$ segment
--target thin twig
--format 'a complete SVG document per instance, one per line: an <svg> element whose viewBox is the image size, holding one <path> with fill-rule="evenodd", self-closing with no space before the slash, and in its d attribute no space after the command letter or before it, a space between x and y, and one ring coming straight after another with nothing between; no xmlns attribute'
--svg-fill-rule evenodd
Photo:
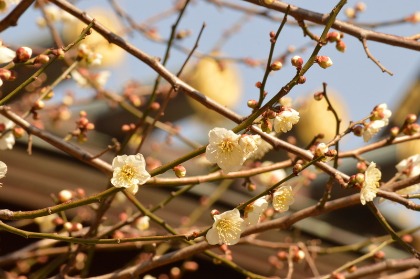
<svg viewBox="0 0 420 279"><path fill-rule="evenodd" d="M386 68L373 56L368 48L366 39L363 35L360 40L361 40L364 50L368 58L372 60L382 71L387 73L391 76L393 76L393 73Z"/></svg>

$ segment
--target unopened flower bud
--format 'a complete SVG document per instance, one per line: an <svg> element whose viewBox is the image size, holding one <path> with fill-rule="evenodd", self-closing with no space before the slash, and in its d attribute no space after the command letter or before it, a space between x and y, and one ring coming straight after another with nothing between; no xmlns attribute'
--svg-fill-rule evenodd
<svg viewBox="0 0 420 279"><path fill-rule="evenodd" d="M258 106L258 102L255 100L249 100L248 99L247 104L248 107L253 109L257 107Z"/></svg>
<svg viewBox="0 0 420 279"><path fill-rule="evenodd" d="M255 85L257 88L261 88L262 84L260 81L259 81L255 83Z"/></svg>
<svg viewBox="0 0 420 279"><path fill-rule="evenodd" d="M298 262L302 261L305 257L305 255L304 251L300 250L298 250L298 251L294 253L293 257L293 261Z"/></svg>
<svg viewBox="0 0 420 279"><path fill-rule="evenodd" d="M306 81L306 77L304 76L299 76L298 83L299 84L304 84Z"/></svg>
<svg viewBox="0 0 420 279"><path fill-rule="evenodd" d="M157 102L152 102L150 106L150 110L151 109L155 111L159 110L160 108L160 104Z"/></svg>
<svg viewBox="0 0 420 279"><path fill-rule="evenodd" d="M42 54L41 54L36 57L34 62L37 63L41 64L45 64L49 62L50 59L48 55Z"/></svg>
<svg viewBox="0 0 420 279"><path fill-rule="evenodd" d="M401 238L404 242L408 243L412 243L414 239L412 235L406 234L401 237Z"/></svg>
<svg viewBox="0 0 420 279"><path fill-rule="evenodd" d="M345 11L345 15L350 19L352 19L356 17L356 12L354 8L349 7L349 9L348 7Z"/></svg>
<svg viewBox="0 0 420 279"><path fill-rule="evenodd" d="M296 163L293 167L293 172L295 175L299 173L303 168L302 164Z"/></svg>
<svg viewBox="0 0 420 279"><path fill-rule="evenodd" d="M398 135L400 131L399 127L395 126L391 128L390 131L391 136L394 137L398 136Z"/></svg>
<svg viewBox="0 0 420 279"><path fill-rule="evenodd" d="M191 32L191 30L185 29L184 30L180 30L176 35L176 39L183 39L189 36L190 36Z"/></svg>
<svg viewBox="0 0 420 279"><path fill-rule="evenodd" d="M28 47L21 47L16 50L16 54L15 61L18 62L22 63L27 61L31 58L32 54L32 49Z"/></svg>
<svg viewBox="0 0 420 279"><path fill-rule="evenodd" d="M356 165L356 167L358 171L358 172L363 173L366 171L367 167L366 163L362 161L359 161Z"/></svg>
<svg viewBox="0 0 420 279"><path fill-rule="evenodd" d="M405 119L406 123L411 124L416 122L417 120L417 116L414 114L409 114L408 116L407 114L406 121Z"/></svg>
<svg viewBox="0 0 420 279"><path fill-rule="evenodd" d="M264 3L267 5L273 4L275 0L264 0Z"/></svg>
<svg viewBox="0 0 420 279"><path fill-rule="evenodd" d="M356 2L355 9L358 12L364 12L366 9L366 4L362 2L358 2L357 4Z"/></svg>
<svg viewBox="0 0 420 279"><path fill-rule="evenodd" d="M384 253L381 249L380 251L378 251L374 254L374 258L378 260L381 260L385 258L385 251Z"/></svg>
<svg viewBox="0 0 420 279"><path fill-rule="evenodd" d="M248 183L247 186L247 190L251 192L255 191L256 189L256 185L252 183Z"/></svg>
<svg viewBox="0 0 420 279"><path fill-rule="evenodd" d="M324 97L324 93L322 92L318 92L314 94L314 99L317 101L319 101L323 99Z"/></svg>
<svg viewBox="0 0 420 279"><path fill-rule="evenodd" d="M15 138L19 138L23 137L24 133L25 135L25 130L21 127L17 127L13 128L13 134Z"/></svg>
<svg viewBox="0 0 420 279"><path fill-rule="evenodd" d="M329 150L325 153L325 156L329 157L333 157L337 156L337 150L333 149Z"/></svg>
<svg viewBox="0 0 420 279"><path fill-rule="evenodd" d="M403 130L402 132L406 135L412 135L416 134L420 132L420 125L417 123L411 123L413 124L408 124Z"/></svg>
<svg viewBox="0 0 420 279"><path fill-rule="evenodd" d="M340 40L336 42L336 49L341 52L345 52L346 48L346 45L344 41L342 40Z"/></svg>
<svg viewBox="0 0 420 279"><path fill-rule="evenodd" d="M405 18L405 21L408 22L412 23L416 23L420 22L420 11L416 12L415 12L409 16Z"/></svg>
<svg viewBox="0 0 420 279"><path fill-rule="evenodd" d="M11 78L12 74L10 70L2 68L0 68L0 79L3 80L7 81L8 80Z"/></svg>
<svg viewBox="0 0 420 279"><path fill-rule="evenodd" d="M62 203L64 203L70 201L73 197L73 193L71 191L67 190L63 190L59 192L57 198L58 196L58 200Z"/></svg>
<svg viewBox="0 0 420 279"><path fill-rule="evenodd" d="M283 66L281 62L280 61L277 61L273 62L270 66L270 67L272 71L276 71L280 70Z"/></svg>
<svg viewBox="0 0 420 279"><path fill-rule="evenodd" d="M320 143L316 146L315 151L315 156L319 157L324 156L327 151L329 150L327 145L324 143Z"/></svg>
<svg viewBox="0 0 420 279"><path fill-rule="evenodd" d="M263 120L262 121L261 126L261 130L266 133L270 133L272 130L272 125L271 121L267 120L269 119L265 119Z"/></svg>
<svg viewBox="0 0 420 279"><path fill-rule="evenodd" d="M181 165L178 165L174 167L173 170L176 176L179 178L185 177L186 173L186 171L185 167Z"/></svg>
<svg viewBox="0 0 420 279"><path fill-rule="evenodd" d="M363 135L364 127L360 125L357 126L352 129L353 134L356 136L361 137Z"/></svg>
<svg viewBox="0 0 420 279"><path fill-rule="evenodd" d="M302 68L303 64L303 59L299 56L295 56L291 58L291 62L293 66L299 69Z"/></svg>
<svg viewBox="0 0 420 279"><path fill-rule="evenodd" d="M357 173L359 174L356 174L354 179L356 183L360 184L364 183L365 177L365 175L361 173Z"/></svg>
<svg viewBox="0 0 420 279"><path fill-rule="evenodd" d="M34 103L33 108L35 110L39 110L44 108L45 107L45 103L41 100L38 100Z"/></svg>
<svg viewBox="0 0 420 279"><path fill-rule="evenodd" d="M339 32L335 31L331 32L330 31L327 35L327 40L330 42L338 42L341 38L341 34Z"/></svg>
<svg viewBox="0 0 420 279"><path fill-rule="evenodd" d="M325 69L333 65L333 63L331 59L327 56L317 56L316 61L319 65L321 67Z"/></svg>
<svg viewBox="0 0 420 279"><path fill-rule="evenodd" d="M63 224L63 228L67 231L69 232L71 231L73 226L71 222L66 222Z"/></svg>

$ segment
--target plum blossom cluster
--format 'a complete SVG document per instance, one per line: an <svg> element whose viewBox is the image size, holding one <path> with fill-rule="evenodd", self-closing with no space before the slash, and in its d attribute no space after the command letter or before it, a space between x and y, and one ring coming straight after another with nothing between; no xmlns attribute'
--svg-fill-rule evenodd
<svg viewBox="0 0 420 279"><path fill-rule="evenodd" d="M83 43L79 45L78 50L78 56L81 60L85 61L88 65L100 65L102 62L102 58L103 58L102 54L94 52L87 44L83 44Z"/></svg>
<svg viewBox="0 0 420 279"><path fill-rule="evenodd" d="M300 117L298 112L292 108L288 107L282 107L282 111L278 113L275 117L273 121L273 127L275 131L275 132L279 133L281 132L285 133L291 130L293 126L299 122Z"/></svg>
<svg viewBox="0 0 420 279"><path fill-rule="evenodd" d="M252 156L257 151L261 141L260 135L236 135L233 131L216 127L209 132L209 143L206 149L206 159L212 163L215 163L226 173L239 170L245 161Z"/></svg>
<svg viewBox="0 0 420 279"><path fill-rule="evenodd" d="M360 199L363 206L367 203L365 202L371 202L375 198L378 191L379 183L380 180L382 175L379 169L376 168L376 163L372 162L371 162L366 170L364 174L364 179L362 183L362 186L360 194Z"/></svg>
<svg viewBox="0 0 420 279"><path fill-rule="evenodd" d="M146 163L144 158L142 154L139 153L135 155L123 155L115 157L112 162L113 176L111 179L111 182L114 187L120 188L124 188L133 194L137 193L139 185L143 185L151 176L146 170Z"/></svg>
<svg viewBox="0 0 420 279"><path fill-rule="evenodd" d="M374 108L371 114L370 121L369 123L365 123L363 128L362 135L365 142L367 142L375 135L379 132L381 128L385 127L389 123L389 119L393 113L388 109L387 104L384 103L379 105Z"/></svg>
<svg viewBox="0 0 420 279"><path fill-rule="evenodd" d="M241 219L240 212L237 208L220 214L217 210L212 212L214 222L206 235L207 242L211 245L221 244L232 245L238 243L241 235L245 228L249 226L255 225L260 221L261 217L268 207L268 202L269 196L264 196L259 198L245 208L244 213L244 218ZM288 185L286 185L277 189L272 196L272 203L274 210L275 210L281 213L287 211L289 207L294 201L292 187Z"/></svg>

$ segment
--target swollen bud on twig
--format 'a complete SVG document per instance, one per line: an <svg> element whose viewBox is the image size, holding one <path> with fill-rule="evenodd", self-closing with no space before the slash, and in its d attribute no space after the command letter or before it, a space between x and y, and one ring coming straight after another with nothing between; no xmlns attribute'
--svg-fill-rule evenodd
<svg viewBox="0 0 420 279"><path fill-rule="evenodd" d="M319 64L319 66L325 69L333 65L333 63L331 59L327 56L317 56L315 62Z"/></svg>
<svg viewBox="0 0 420 279"><path fill-rule="evenodd" d="M291 62L293 66L299 69L301 69L303 65L303 59L299 56L295 56L291 58Z"/></svg>
<svg viewBox="0 0 420 279"><path fill-rule="evenodd" d="M180 165L173 167L173 170L176 176L179 178L185 177L186 173L186 170L184 166Z"/></svg>
<svg viewBox="0 0 420 279"><path fill-rule="evenodd" d="M299 76L298 83L299 84L304 84L306 81L306 77L304 76Z"/></svg>
<svg viewBox="0 0 420 279"><path fill-rule="evenodd" d="M317 101L319 101L323 99L324 95L324 93L322 92L318 92L314 94L314 99Z"/></svg>
<svg viewBox="0 0 420 279"><path fill-rule="evenodd" d="M345 45L344 41L340 40L336 42L336 49L341 52L345 52L346 48L346 43Z"/></svg>
<svg viewBox="0 0 420 279"><path fill-rule="evenodd" d="M341 34L339 32L335 31L331 32L330 31L327 35L327 40L330 42L338 42L341 38Z"/></svg>
<svg viewBox="0 0 420 279"><path fill-rule="evenodd" d="M257 101L252 99L253 100L249 100L248 99L247 104L248 107L253 109L257 107L258 106L258 102Z"/></svg>
<svg viewBox="0 0 420 279"><path fill-rule="evenodd" d="M16 54L15 61L19 63L22 63L27 61L31 58L32 54L32 49L28 47L21 47L16 50Z"/></svg>
<svg viewBox="0 0 420 279"><path fill-rule="evenodd" d="M270 67L272 71L276 71L280 70L283 66L281 62L280 61L277 61L273 62L270 66Z"/></svg>

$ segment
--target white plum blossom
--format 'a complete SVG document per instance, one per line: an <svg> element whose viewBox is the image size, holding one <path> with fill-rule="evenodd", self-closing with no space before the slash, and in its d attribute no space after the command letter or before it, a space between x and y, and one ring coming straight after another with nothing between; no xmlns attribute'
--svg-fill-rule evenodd
<svg viewBox="0 0 420 279"><path fill-rule="evenodd" d="M145 183L152 176L148 173L145 168L146 164L143 155L139 153L135 155L126 155L118 156L114 158L112 163L113 175L111 182L115 187L120 188L126 188L130 192L134 194L137 193L139 184L141 185Z"/></svg>
<svg viewBox="0 0 420 279"><path fill-rule="evenodd" d="M13 134L12 128L15 126L14 122L7 118L2 115L0 115L0 150L3 150L12 149L14 144L15 144L15 138Z"/></svg>
<svg viewBox="0 0 420 279"><path fill-rule="evenodd" d="M265 196L261 197L250 204L245 208L245 217L244 219L247 226L254 225L258 223L260 219L261 216L267 208L268 207L268 203Z"/></svg>
<svg viewBox="0 0 420 279"><path fill-rule="evenodd" d="M240 216L239 210L235 208L235 209L219 214L213 215L214 221L212 228L207 232L206 236L207 242L211 245L221 244L232 245L236 244L239 240L242 232L245 228L245 222Z"/></svg>
<svg viewBox="0 0 420 279"><path fill-rule="evenodd" d="M379 185L379 181L381 178L381 174L380 170L376 168L376 163L372 162L371 162L365 172L364 176L365 176L360 195L360 199L363 206L367 203L365 202L371 202L376 196L378 189Z"/></svg>
<svg viewBox="0 0 420 279"><path fill-rule="evenodd" d="M328 147L325 143L320 143L316 146L315 151L315 155L318 157L324 156L327 151L328 153L329 148Z"/></svg>
<svg viewBox="0 0 420 279"><path fill-rule="evenodd" d="M275 210L280 212L284 212L288 210L290 205L293 204L294 200L292 187L288 185L284 185L286 186L282 186L275 191L273 195L273 201L272 203Z"/></svg>
<svg viewBox="0 0 420 279"><path fill-rule="evenodd" d="M291 130L293 125L297 124L300 118L299 116L299 112L291 108L287 108L286 110L280 112L274 119L273 125L275 132L279 133L281 132L285 133Z"/></svg>
<svg viewBox="0 0 420 279"><path fill-rule="evenodd" d="M385 121L383 120L375 120L365 125L363 132L363 138L365 142L368 142L372 137L378 133L380 129L387 125Z"/></svg>
<svg viewBox="0 0 420 279"><path fill-rule="evenodd" d="M416 154L414 155L409 157L403 160L396 165L398 172L402 173L401 177L402 179L416 176L420 174L420 154ZM399 190L395 192L399 194L410 194L416 192L420 190L420 183L415 184Z"/></svg>
<svg viewBox="0 0 420 279"><path fill-rule="evenodd" d="M241 136L236 134L232 131L224 128L218 128L216 127L209 132L209 143L206 149L206 159L212 163L216 163L226 173L239 170L247 158L248 159L256 151L258 145L261 140L259 136L251 135L245 135Z"/></svg>
<svg viewBox="0 0 420 279"><path fill-rule="evenodd" d="M0 41L0 64L3 64L11 62L15 57L16 56L16 52L8 48L3 45L2 41Z"/></svg>
<svg viewBox="0 0 420 279"><path fill-rule="evenodd" d="M146 216L142 216L137 220L135 224L136 224L137 229L141 231L144 231L148 229L150 225L149 222L150 221L150 217Z"/></svg>

